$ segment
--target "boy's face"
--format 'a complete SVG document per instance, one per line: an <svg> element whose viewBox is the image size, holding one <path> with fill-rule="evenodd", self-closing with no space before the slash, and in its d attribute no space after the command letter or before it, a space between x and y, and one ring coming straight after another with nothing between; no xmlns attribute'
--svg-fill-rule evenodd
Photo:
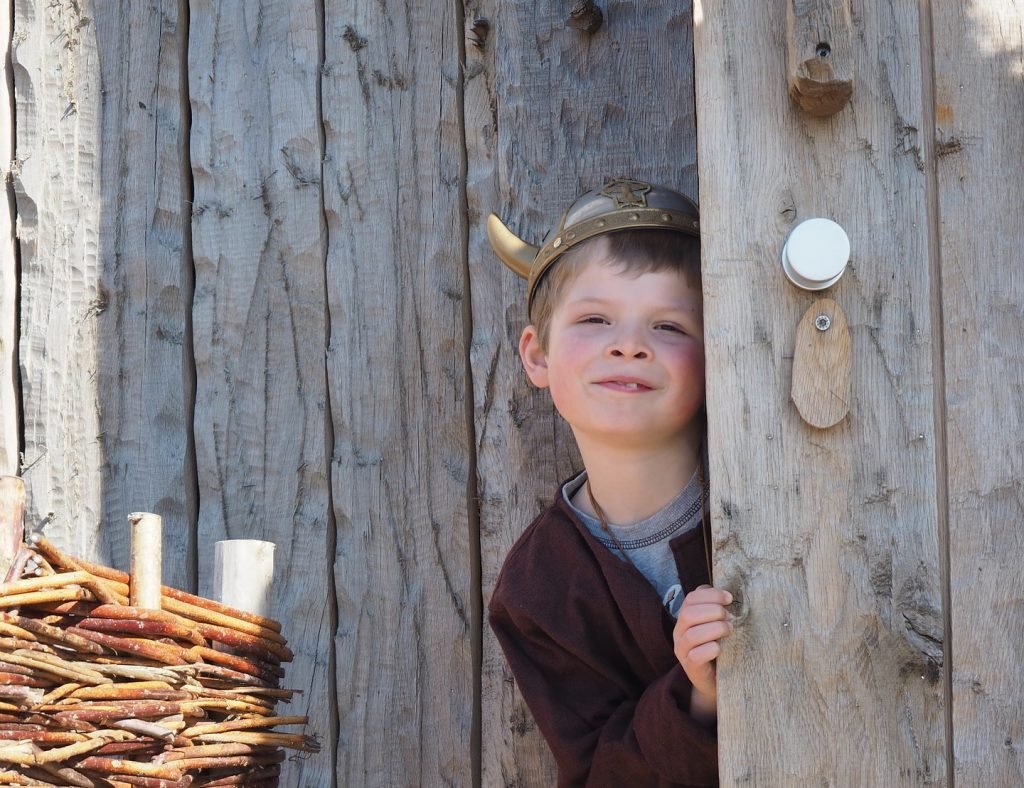
<svg viewBox="0 0 1024 788"><path fill-rule="evenodd" d="M519 351L528 376L535 385L549 388L558 412L569 422L580 446L598 441L609 446L655 447L691 439L705 398L702 299L701 291L690 286L682 274L674 272L632 274L623 272L601 254L601 245L565 290L552 311L546 351L541 345L533 325L524 329Z"/></svg>

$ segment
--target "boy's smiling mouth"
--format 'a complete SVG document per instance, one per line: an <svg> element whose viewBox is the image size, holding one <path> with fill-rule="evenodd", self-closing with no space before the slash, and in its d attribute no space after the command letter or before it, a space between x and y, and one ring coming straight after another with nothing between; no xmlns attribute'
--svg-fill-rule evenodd
<svg viewBox="0 0 1024 788"><path fill-rule="evenodd" d="M610 378L597 381L597 385L619 391L632 392L637 392L650 391L653 387L641 380L629 377L623 378Z"/></svg>

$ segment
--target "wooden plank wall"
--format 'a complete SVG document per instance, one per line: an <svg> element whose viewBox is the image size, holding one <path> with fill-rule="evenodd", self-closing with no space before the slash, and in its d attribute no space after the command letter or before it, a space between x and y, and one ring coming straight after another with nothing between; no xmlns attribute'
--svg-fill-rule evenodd
<svg viewBox="0 0 1024 788"><path fill-rule="evenodd" d="M288 713L307 713L324 751L287 762L282 785L551 785L554 767L482 618L505 551L578 463L568 432L520 372L514 348L525 319L522 284L496 262L482 230L490 210L536 243L571 198L609 175L634 174L697 194L696 64L717 575L742 597L741 629L721 661L723 782L903 784L1016 784L1022 780L1019 666L1023 653L1020 514L1023 291L1012 274L1020 264L1021 138L1021 0L959 4L890 2L856 8L855 97L835 119L809 120L785 96L785 5L699 0L695 7L608 0L602 27L592 35L566 25L571 4L461 0L440 5L383 0L224 1L11 0L0 33L10 48L8 114L0 129L9 211L0 213L0 472L21 466L30 491L29 519L72 552L127 568L126 513L145 508L164 515L166 581L207 593L213 541L230 536L276 541L275 610L297 655L286 683L303 690ZM794 328L812 298L784 282L776 257L790 226L811 214L834 217L851 233L854 261L835 292L853 331L854 399L848 420L830 431L812 431L798 419L788 395Z"/></svg>
<svg viewBox="0 0 1024 788"><path fill-rule="evenodd" d="M951 594L953 775L958 785L1024 785L1024 724L1020 680L1024 651L1024 577L1020 570L1024 546L1024 334L1024 296L1021 212L1024 196L1019 161L1024 145L1024 3L1013 0L959 4L934 3L934 96L938 226L935 231L940 263L944 347L946 456Z"/></svg>

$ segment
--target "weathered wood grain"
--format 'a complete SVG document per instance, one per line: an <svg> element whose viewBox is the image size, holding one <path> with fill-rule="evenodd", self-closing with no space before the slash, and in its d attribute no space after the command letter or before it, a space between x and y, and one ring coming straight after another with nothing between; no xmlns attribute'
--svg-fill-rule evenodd
<svg viewBox="0 0 1024 788"><path fill-rule="evenodd" d="M96 389L100 408L102 524L95 549L106 563L128 570L130 547L129 513L140 510L153 511L163 517L164 584L195 591L195 532L196 504L193 459L189 451L193 386L187 314L191 296L191 268L186 239L189 207L183 202L184 167L187 162L184 69L186 32L177 0L126 3L98 0L91 11L96 32L102 95L102 115L99 157L102 195L99 216L100 279Z"/></svg>
<svg viewBox="0 0 1024 788"><path fill-rule="evenodd" d="M1020 570L1024 553L1022 491L1024 468L1024 293L1021 218L1024 190L1019 158L1024 147L1024 87L1021 80L1024 51L1024 5L1018 0L956 4L933 3L937 182L945 370L952 647L952 723L957 785L1024 785L1024 717L1022 713L1021 665L1024 661L1024 578Z"/></svg>
<svg viewBox="0 0 1024 788"><path fill-rule="evenodd" d="M330 334L328 360L334 442L331 479L337 530L334 573L338 599L337 668L339 726L338 785L471 785L474 690L472 560L467 507L471 468L464 331L465 275L465 218L462 204L463 156L458 28L455 5L360 0L326 6L324 75L322 98L326 148L324 201L330 240L327 270Z"/></svg>
<svg viewBox="0 0 1024 788"><path fill-rule="evenodd" d="M698 0L695 10L698 132L702 217L713 528L716 548L716 580L737 595L738 628L719 662L719 741L723 783L888 785L941 783L947 778L944 720L942 586L938 534L930 259L922 135L921 55L917 4L885 2L860 6L855 22L857 88L843 112L819 121L794 108L787 95L783 5ZM852 240L851 266L830 293L848 317L852 342L852 399L849 417L831 430L815 430L802 422L788 396L796 325L815 295L796 290L783 275L778 253L794 222L817 214L840 222Z"/></svg>
<svg viewBox="0 0 1024 788"><path fill-rule="evenodd" d="M606 4L604 24L592 35L567 26L571 5L476 0L466 3L466 81L465 110L468 159L467 183L473 326L471 341L480 513L482 584L485 604L510 546L538 512L553 499L558 483L580 466L570 431L555 415L547 393L531 390L515 351L525 322L525 284L504 269L487 243L483 222L492 210L528 241L538 244L568 203L609 176L628 175L667 184L696 197L695 121L693 107L691 6L688 2L665 7L637 2ZM552 785L555 772L550 754L514 685L503 657L488 628L484 628L482 678L482 780L484 785Z"/></svg>
<svg viewBox="0 0 1024 788"><path fill-rule="evenodd" d="M16 202L11 173L14 156L14 106L13 75L5 68L4 78L0 83L0 173L4 186L4 199L0 208L0 475L17 474L19 467L19 436L18 397L20 388L17 342L18 289L15 228L16 214ZM13 3L4 6L0 16L0 49L5 63L10 62Z"/></svg>
<svg viewBox="0 0 1024 788"><path fill-rule="evenodd" d="M323 351L327 332L324 277L325 235L321 204L322 143L317 94L322 52L316 2L203 2L190 3L189 90L192 113L190 146L194 193L192 228L195 286L192 315L196 372L195 444L199 497L199 588L207 596L212 586L213 542L226 538L254 538L277 543L272 616L282 621L296 660L288 668L286 684L304 691L283 714L308 714L310 731L326 743L327 754L285 763L283 785L330 785L334 771L331 753L334 688L332 672L331 534L327 474L327 395Z"/></svg>
<svg viewBox="0 0 1024 788"><path fill-rule="evenodd" d="M45 4L15 0L16 29L12 49L16 118L16 158L12 171L17 204L21 276L21 330L19 347L24 424L24 476L28 490L27 525L34 526L53 513L45 532L57 544L78 556L96 559L99 555L103 456L97 385L99 328L98 319L106 305L100 254L100 216L103 198L100 167L101 89L95 23L89 10L73 0L58 0Z"/></svg>

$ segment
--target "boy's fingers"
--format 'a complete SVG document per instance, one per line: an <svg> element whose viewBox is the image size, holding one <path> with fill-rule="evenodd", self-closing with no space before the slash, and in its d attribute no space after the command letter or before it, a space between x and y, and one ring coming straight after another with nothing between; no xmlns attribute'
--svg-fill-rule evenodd
<svg viewBox="0 0 1024 788"><path fill-rule="evenodd" d="M685 655L706 644L718 641L729 636L733 630L732 624L726 621L716 621L688 628L678 633L675 639L677 649Z"/></svg>
<svg viewBox="0 0 1024 788"><path fill-rule="evenodd" d="M698 604L716 604L725 606L730 605L733 601L732 595L729 591L712 587L713 586L703 585L695 589L685 596L683 606Z"/></svg>
<svg viewBox="0 0 1024 788"><path fill-rule="evenodd" d="M691 650L687 655L686 660L690 666L695 667L706 665L712 662L720 656L721 652L721 645L716 641L712 641L701 645Z"/></svg>
<svg viewBox="0 0 1024 788"><path fill-rule="evenodd" d="M730 616L726 608L719 604L709 603L707 604L694 604L681 608L677 621L677 627L684 629L707 622L729 620Z"/></svg>

